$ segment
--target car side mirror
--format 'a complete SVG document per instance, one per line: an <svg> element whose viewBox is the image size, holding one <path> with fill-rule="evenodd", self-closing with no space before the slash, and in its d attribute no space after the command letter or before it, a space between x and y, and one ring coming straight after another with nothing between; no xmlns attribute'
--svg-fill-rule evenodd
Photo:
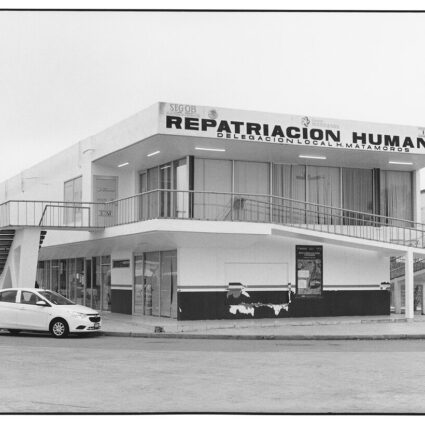
<svg viewBox="0 0 425 425"><path fill-rule="evenodd" d="M38 301L36 303L37 306L41 306L48 307L49 305L46 301L42 300Z"/></svg>

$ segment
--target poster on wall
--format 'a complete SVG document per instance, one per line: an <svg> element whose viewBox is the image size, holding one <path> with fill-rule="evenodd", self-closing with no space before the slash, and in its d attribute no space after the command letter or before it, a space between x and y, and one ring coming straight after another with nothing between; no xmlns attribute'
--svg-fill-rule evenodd
<svg viewBox="0 0 425 425"><path fill-rule="evenodd" d="M323 246L301 245L296 245L296 283L297 295L314 296L322 294L323 282Z"/></svg>
<svg viewBox="0 0 425 425"><path fill-rule="evenodd" d="M103 224L113 224L114 216L116 216L117 203L109 203L112 201L117 199L117 195L118 178L115 176L94 176L93 195L93 201L97 203L106 203L97 209L97 214L101 219Z"/></svg>

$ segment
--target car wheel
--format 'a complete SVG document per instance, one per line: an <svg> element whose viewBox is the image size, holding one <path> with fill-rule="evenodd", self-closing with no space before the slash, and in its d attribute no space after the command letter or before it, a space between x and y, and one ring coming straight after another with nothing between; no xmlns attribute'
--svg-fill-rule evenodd
<svg viewBox="0 0 425 425"><path fill-rule="evenodd" d="M51 323L50 327L50 331L52 335L56 338L64 338L68 335L69 331L69 329L67 323L62 319L54 319Z"/></svg>
<svg viewBox="0 0 425 425"><path fill-rule="evenodd" d="M16 329L8 329L9 333L13 335L18 335L21 331L22 330Z"/></svg>

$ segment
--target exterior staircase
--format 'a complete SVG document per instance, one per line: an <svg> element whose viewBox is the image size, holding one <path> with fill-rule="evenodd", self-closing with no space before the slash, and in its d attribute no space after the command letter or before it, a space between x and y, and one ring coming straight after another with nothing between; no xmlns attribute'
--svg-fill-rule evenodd
<svg viewBox="0 0 425 425"><path fill-rule="evenodd" d="M11 246L13 242L15 234L15 230L13 229L8 229L4 230L0 230L0 276L6 264L10 249Z"/></svg>

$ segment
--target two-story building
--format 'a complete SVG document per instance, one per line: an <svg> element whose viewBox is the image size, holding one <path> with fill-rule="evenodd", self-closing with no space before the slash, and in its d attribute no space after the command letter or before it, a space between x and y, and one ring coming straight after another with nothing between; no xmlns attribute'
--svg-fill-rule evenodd
<svg viewBox="0 0 425 425"><path fill-rule="evenodd" d="M406 255L406 315L411 318L413 258L425 254L420 202L419 171L425 164L425 132L423 128L166 103L157 104L83 141L0 184L0 226L10 242L5 245L0 287L39 285L59 292L76 302L106 311L187 319L203 319L390 314L389 265L391 256Z"/></svg>

